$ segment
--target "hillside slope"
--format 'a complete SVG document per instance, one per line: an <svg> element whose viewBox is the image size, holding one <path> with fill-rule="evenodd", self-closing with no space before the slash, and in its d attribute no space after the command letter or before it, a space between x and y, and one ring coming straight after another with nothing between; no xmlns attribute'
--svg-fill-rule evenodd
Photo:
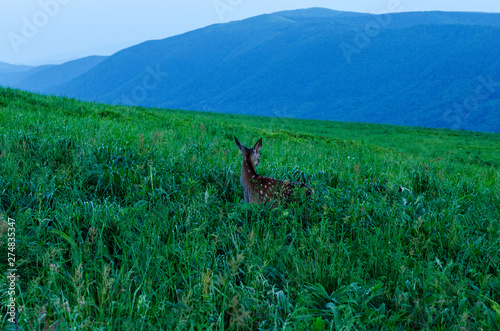
<svg viewBox="0 0 500 331"><path fill-rule="evenodd" d="M4 64L0 72L0 86L9 87L16 87L23 88L20 86L18 86L19 82L20 82L29 77L47 69L53 66L49 65L46 65L34 67L24 66L20 66L8 64ZM40 86L41 90L45 87Z"/></svg>
<svg viewBox="0 0 500 331"><path fill-rule="evenodd" d="M83 58L67 62L60 65L47 65L36 67L26 70L10 71L4 75L0 74L0 84L14 87L33 92L48 92L52 88L68 82L78 77L87 72L107 58L104 56L90 56Z"/></svg>
<svg viewBox="0 0 500 331"><path fill-rule="evenodd" d="M17 269L15 302L23 302L16 314L20 329L42 329L50 324L62 329L166 329L234 329L248 327L265 330L285 329L292 325L298 329L400 329L409 330L479 328L494 330L500 319L497 313L500 294L500 209L500 168L467 156L472 146L487 148L498 157L500 135L443 130L435 130L350 123L351 131L334 122L321 127L315 122L296 120L273 122L270 118L103 105L0 88L0 255L15 254L16 260L9 267L7 259L0 259L0 270ZM235 134L247 146L263 137L259 174L284 179L306 181L317 193L306 201L301 196L287 208L245 204L240 183L241 157L234 142ZM419 139L437 139L440 157L429 157L417 151L405 153L376 144L380 132L384 131L411 147L420 146ZM346 139L344 135L365 132L359 139ZM5 317L0 322L3 329L11 326Z"/></svg>
<svg viewBox="0 0 500 331"><path fill-rule="evenodd" d="M33 67L21 65L14 65L2 62L0 62L0 72L1 74L6 73L10 73L26 71L32 68Z"/></svg>
<svg viewBox="0 0 500 331"><path fill-rule="evenodd" d="M48 91L52 88L69 82L87 72L107 58L106 56L90 56L80 59L71 61L55 66L51 66L44 70L32 74L28 77L17 83L18 87L21 87L26 90L30 91L41 92Z"/></svg>
<svg viewBox="0 0 500 331"><path fill-rule="evenodd" d="M42 92L116 104L212 111L231 113L378 123L500 132L500 61L498 57L500 46L495 40L500 40L500 14L431 12L394 14L378 16L314 8L306 10L288 11L254 17L246 20L215 25L163 40L149 41L116 53L81 75L61 85L36 88L37 82L25 86ZM475 97L479 89L481 98Z"/></svg>

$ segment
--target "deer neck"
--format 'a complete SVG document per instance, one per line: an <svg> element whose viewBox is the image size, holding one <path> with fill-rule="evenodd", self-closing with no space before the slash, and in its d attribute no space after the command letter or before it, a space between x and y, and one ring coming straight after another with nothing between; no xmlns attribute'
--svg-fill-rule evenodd
<svg viewBox="0 0 500 331"><path fill-rule="evenodd" d="M247 182L251 180L252 179L257 178L257 173L256 173L254 165L251 159L248 156L243 159L241 177L242 182Z"/></svg>
<svg viewBox="0 0 500 331"><path fill-rule="evenodd" d="M250 203L254 203L254 188L255 183L253 182L258 176L255 170L254 164L250 158L247 156L243 158L241 177L241 183L244 193L244 200Z"/></svg>

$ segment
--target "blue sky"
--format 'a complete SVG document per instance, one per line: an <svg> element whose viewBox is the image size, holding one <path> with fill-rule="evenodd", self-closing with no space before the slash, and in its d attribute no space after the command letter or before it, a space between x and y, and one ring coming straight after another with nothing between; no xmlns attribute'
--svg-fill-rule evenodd
<svg viewBox="0 0 500 331"><path fill-rule="evenodd" d="M27 64L56 63L93 54L108 55L118 50L146 40L161 39L212 24L238 20L265 13L291 9L314 7L323 7L338 10L377 13L399 11L424 11L431 10L454 11L475 11L500 13L500 1L496 0L442 0L438 1L426 0L329 0L137 0L0 0L0 62Z"/></svg>

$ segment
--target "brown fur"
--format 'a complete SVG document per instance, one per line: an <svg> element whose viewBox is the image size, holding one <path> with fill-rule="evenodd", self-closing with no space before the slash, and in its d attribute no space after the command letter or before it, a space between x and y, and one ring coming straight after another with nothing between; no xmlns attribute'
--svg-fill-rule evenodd
<svg viewBox="0 0 500 331"><path fill-rule="evenodd" d="M293 197L295 190L303 188L307 189L306 195L309 196L315 192L310 187L303 183L298 182L284 181L272 178L260 176L256 173L255 168L260 162L260 155L259 153L262 146L262 137L252 149L242 146L235 136L235 141L242 154L243 159L241 177L241 183L244 193L244 198L246 202L259 204L268 202L273 200L277 200L287 203Z"/></svg>

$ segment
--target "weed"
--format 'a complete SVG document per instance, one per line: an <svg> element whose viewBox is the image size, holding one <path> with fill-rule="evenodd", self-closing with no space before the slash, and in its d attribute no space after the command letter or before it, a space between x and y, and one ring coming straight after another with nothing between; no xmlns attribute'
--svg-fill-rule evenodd
<svg viewBox="0 0 500 331"><path fill-rule="evenodd" d="M348 329L498 329L500 306L500 214L499 135L361 124L290 120L274 131L266 118L100 105L0 88L0 214L16 220L16 264L19 274L17 296L20 329L257 329L264 330L287 329L339 330ZM232 140L235 133L247 142L264 136L259 173L266 176L309 183L317 193L306 204L296 203L287 208L245 204L239 181L240 158ZM6 270L7 245L0 245L1 269ZM1 243L6 242L6 222L0 224ZM0 293L3 308L8 299L4 285ZM9 325L4 313L0 325Z"/></svg>

